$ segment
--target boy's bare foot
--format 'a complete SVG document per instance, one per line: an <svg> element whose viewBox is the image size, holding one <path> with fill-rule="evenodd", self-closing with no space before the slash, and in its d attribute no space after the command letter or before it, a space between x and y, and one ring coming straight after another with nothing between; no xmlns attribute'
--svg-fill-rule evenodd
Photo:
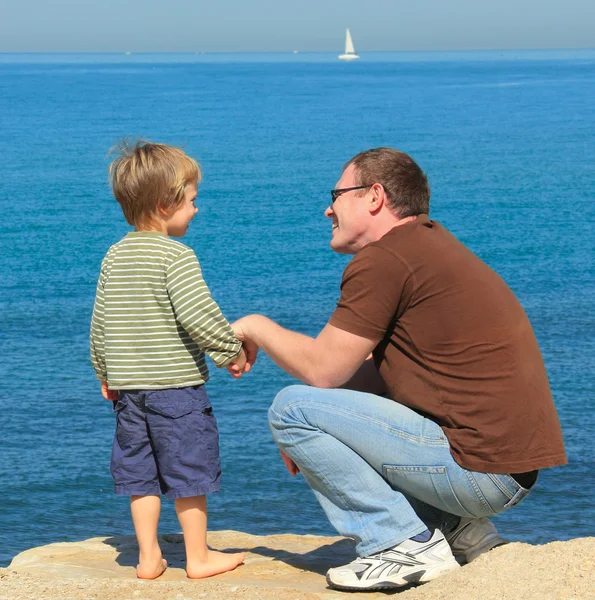
<svg viewBox="0 0 595 600"><path fill-rule="evenodd" d="M160 557L157 563L153 562L149 562L137 565L137 578L144 579L155 579L164 573L167 568L168 564L166 560Z"/></svg>
<svg viewBox="0 0 595 600"><path fill-rule="evenodd" d="M245 553L226 553L209 550L205 561L198 562L191 564L188 563L186 567L187 576L190 578L204 578L212 576L235 569L238 566L243 563L245 557Z"/></svg>

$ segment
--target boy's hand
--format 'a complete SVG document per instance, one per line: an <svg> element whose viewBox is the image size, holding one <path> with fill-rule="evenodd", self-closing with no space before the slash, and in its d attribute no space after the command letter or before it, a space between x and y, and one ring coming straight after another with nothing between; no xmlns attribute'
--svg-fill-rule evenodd
<svg viewBox="0 0 595 600"><path fill-rule="evenodd" d="M246 352L243 347L239 355L231 363L226 366L226 368L232 377L236 378L240 378L244 372L248 372L250 370L250 366L247 362Z"/></svg>
<svg viewBox="0 0 595 600"><path fill-rule="evenodd" d="M116 390L111 390L109 389L107 381L101 381L101 388L102 394L105 399L113 402L119 400L119 392Z"/></svg>

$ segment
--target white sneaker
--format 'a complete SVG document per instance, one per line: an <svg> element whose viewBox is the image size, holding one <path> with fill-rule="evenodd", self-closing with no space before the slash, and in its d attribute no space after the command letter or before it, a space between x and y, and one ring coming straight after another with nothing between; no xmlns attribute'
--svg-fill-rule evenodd
<svg viewBox="0 0 595 600"><path fill-rule="evenodd" d="M409 539L385 551L367 557L359 558L345 566L329 569L325 578L330 587L340 590L351 591L393 589L429 581L449 572L459 568L449 546L440 530L435 530L429 542L419 542Z"/></svg>
<svg viewBox="0 0 595 600"><path fill-rule="evenodd" d="M480 555L496 547L509 543L509 541L499 535L497 530L493 524L487 517L475 518L469 518L463 517L456 528L445 535L446 540L449 544L455 557L461 564L465 564L474 560Z"/></svg>

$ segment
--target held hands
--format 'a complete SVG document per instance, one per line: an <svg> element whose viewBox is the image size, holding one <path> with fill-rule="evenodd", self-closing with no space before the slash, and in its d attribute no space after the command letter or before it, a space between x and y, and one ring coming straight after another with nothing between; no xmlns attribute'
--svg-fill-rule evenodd
<svg viewBox="0 0 595 600"><path fill-rule="evenodd" d="M102 394L105 399L113 402L119 400L119 392L116 390L111 390L109 389L107 381L101 381L101 390Z"/></svg>
<svg viewBox="0 0 595 600"><path fill-rule="evenodd" d="M249 372L251 365L247 360L247 355L243 346L239 355L230 363L226 367L227 370L232 377L238 379L246 372Z"/></svg>
<svg viewBox="0 0 595 600"><path fill-rule="evenodd" d="M246 334L244 325L247 324L249 317L245 317L233 323L231 326L238 340L242 341L242 350L239 356L231 363L226 367L231 376L235 378L240 378L242 374L250 371L257 358L259 348Z"/></svg>

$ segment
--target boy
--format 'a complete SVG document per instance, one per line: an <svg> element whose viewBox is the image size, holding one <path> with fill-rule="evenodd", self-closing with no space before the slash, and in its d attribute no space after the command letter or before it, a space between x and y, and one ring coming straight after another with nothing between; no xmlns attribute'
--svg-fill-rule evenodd
<svg viewBox="0 0 595 600"><path fill-rule="evenodd" d="M190 248L169 238L184 236L193 217L199 211L194 205L201 174L198 164L178 148L141 141L133 146L122 144L119 155L109 167L113 192L127 220L136 229L110 248L102 263L91 325L91 358L105 398L114 401L117 423L112 452L111 471L115 484L115 493L131 496L131 511L140 551L137 577L145 579L158 578L168 566L162 556L157 537L161 493L175 499L176 511L183 531L187 558L186 570L189 577L200 578L231 570L243 562L244 553L227 554L209 550L206 543L207 511L205 494L219 491L220 473L217 425L204 386L208 378L205 353L220 367L235 365L239 371L249 371L245 353L204 282L196 256Z"/></svg>

